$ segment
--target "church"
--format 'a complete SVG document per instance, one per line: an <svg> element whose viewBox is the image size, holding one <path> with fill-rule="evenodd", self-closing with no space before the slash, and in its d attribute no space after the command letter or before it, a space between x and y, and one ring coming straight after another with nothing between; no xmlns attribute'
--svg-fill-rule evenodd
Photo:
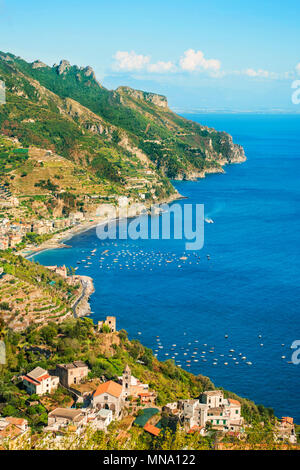
<svg viewBox="0 0 300 470"><path fill-rule="evenodd" d="M128 397L134 397L138 398L141 394L148 394L148 384L143 384L131 374L131 370L127 364L123 373L123 374L119 379L119 383L111 380L101 384L97 388L92 394L90 406L93 408L104 409L108 409L112 411L114 419L120 419L122 416L122 410Z"/></svg>

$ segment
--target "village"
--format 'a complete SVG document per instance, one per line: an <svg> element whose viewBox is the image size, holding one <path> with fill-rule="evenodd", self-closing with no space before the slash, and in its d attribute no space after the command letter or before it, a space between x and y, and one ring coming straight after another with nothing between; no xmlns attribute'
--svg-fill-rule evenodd
<svg viewBox="0 0 300 470"><path fill-rule="evenodd" d="M0 184L0 207L4 212L0 213L0 250L12 249L16 250L23 249L20 253L26 256L40 249L39 245L42 243L48 247L64 247L63 240L79 232L87 229L100 223L107 221L111 214L122 216L132 217L138 215L141 211L145 210L145 206L143 202L145 199L145 193L138 193L136 199L115 195L105 196L97 195L91 196L85 195L84 199L90 210L82 211L73 211L67 216L63 217L34 219L29 221L28 217L24 218L14 216L20 203L17 197L13 197L6 187ZM157 198L151 189L151 196L154 201Z"/></svg>
<svg viewBox="0 0 300 470"><path fill-rule="evenodd" d="M110 424L114 422L120 429L118 439L125 441L132 426L139 426L146 433L154 437L159 436L165 426L174 429L178 428L188 434L196 433L205 437L216 431L221 436L230 436L242 441L251 430L251 425L243 419L241 403L237 399L225 398L223 390L205 390L196 398L181 399L164 405L156 405L157 394L147 383L143 383L133 375L130 367L126 365L121 376L114 380L107 380L105 376L89 379L89 367L84 361L76 360L71 363L59 364L52 370L46 370L39 366L19 377L20 385L30 396L34 396L41 400L49 398L60 387L69 393L72 397L71 403L67 406L48 408L48 422L42 430L45 436L51 436L58 445L63 437L70 434L81 436L89 430L108 432ZM27 419L10 416L0 417L0 444L31 434ZM297 440L293 418L284 416L274 427L274 441L296 444ZM95 327L98 332L116 333L116 318L108 315L105 320L99 322Z"/></svg>

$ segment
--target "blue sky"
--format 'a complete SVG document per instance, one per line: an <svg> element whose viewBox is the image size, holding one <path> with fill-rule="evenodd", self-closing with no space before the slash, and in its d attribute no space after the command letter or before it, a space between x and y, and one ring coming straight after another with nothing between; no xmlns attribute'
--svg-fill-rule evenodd
<svg viewBox="0 0 300 470"><path fill-rule="evenodd" d="M299 50L300 36L300 2L296 0L250 0L185 0L118 1L86 0L42 1L32 0L0 0L0 50L14 53L30 61L39 59L51 65L63 58L76 65L91 65L100 81L109 88L126 85L167 95L171 106L176 109L219 109L253 111L279 109L299 112L300 106L293 105L291 99L291 86L294 79L300 80L300 56Z"/></svg>

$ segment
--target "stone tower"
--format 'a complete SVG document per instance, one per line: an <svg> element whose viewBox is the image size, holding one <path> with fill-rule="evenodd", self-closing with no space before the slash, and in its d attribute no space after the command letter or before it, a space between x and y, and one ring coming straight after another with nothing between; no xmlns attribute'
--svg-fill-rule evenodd
<svg viewBox="0 0 300 470"><path fill-rule="evenodd" d="M123 373L122 380L123 393L123 397L126 398L131 395L131 370L127 364L126 366Z"/></svg>

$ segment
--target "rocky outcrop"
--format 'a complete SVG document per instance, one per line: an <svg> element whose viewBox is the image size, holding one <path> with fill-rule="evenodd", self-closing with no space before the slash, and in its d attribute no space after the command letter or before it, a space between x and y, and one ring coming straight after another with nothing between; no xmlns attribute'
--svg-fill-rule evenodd
<svg viewBox="0 0 300 470"><path fill-rule="evenodd" d="M84 76L94 78L92 79L96 80L96 76L94 70L93 71L92 67L88 66L87 67L83 69L83 72Z"/></svg>
<svg viewBox="0 0 300 470"><path fill-rule="evenodd" d="M246 159L246 158L244 150L242 146L234 143L231 135L227 134L228 138L228 144L230 149L229 158L229 163L241 163L247 160Z"/></svg>
<svg viewBox="0 0 300 470"><path fill-rule="evenodd" d="M32 64L32 68L35 69L44 68L48 67L47 65L42 62L38 60L34 61Z"/></svg>
<svg viewBox="0 0 300 470"><path fill-rule="evenodd" d="M120 87L116 90L120 95L125 94L135 99L145 101L159 107L166 108L168 108L168 104L167 99L165 96L157 94L133 89L129 87Z"/></svg>
<svg viewBox="0 0 300 470"><path fill-rule="evenodd" d="M71 67L70 63L66 60L61 60L59 65L57 66L55 66L58 74L61 75L68 71Z"/></svg>

